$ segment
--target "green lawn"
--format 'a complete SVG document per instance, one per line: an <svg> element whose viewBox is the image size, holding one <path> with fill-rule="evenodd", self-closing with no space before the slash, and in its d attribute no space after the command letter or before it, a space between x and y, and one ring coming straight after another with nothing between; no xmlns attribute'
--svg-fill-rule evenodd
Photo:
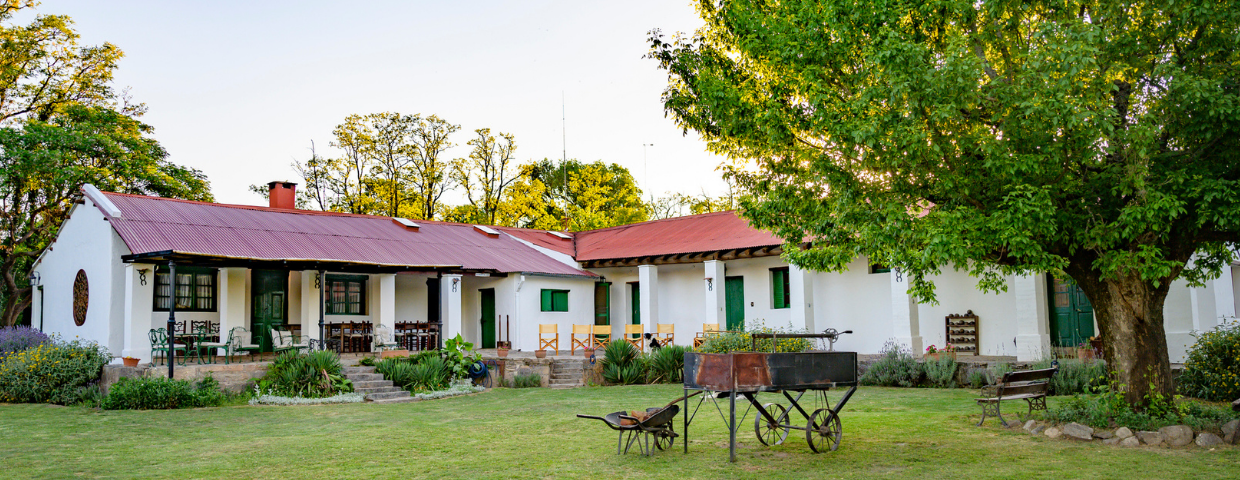
<svg viewBox="0 0 1240 480"><path fill-rule="evenodd" d="M124 478L579 478L869 478L1235 478L1240 468L1240 448L1130 449L1049 440L992 426L974 427L978 417L971 390L860 388L842 414L844 437L838 452L811 454L802 432L793 431L783 446L762 447L753 436L752 414L741 427L738 463L727 464L726 428L711 403L705 404L692 426L690 452L684 455L678 441L674 450L649 457L615 454L616 435L599 422L574 418L576 413L602 414L621 409L634 410L666 403L683 392L677 385L573 389L500 389L471 396L405 404L290 407L235 407L166 411L101 412L79 408L38 405L0 405L1 478L119 477Z"/></svg>

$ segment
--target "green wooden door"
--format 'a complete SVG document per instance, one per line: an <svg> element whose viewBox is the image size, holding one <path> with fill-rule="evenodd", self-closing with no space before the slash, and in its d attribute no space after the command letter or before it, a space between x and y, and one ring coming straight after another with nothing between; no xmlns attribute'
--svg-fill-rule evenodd
<svg viewBox="0 0 1240 480"><path fill-rule="evenodd" d="M285 327L287 323L287 297L288 271L278 270L253 270L251 275L252 307L252 312L250 324L251 339L260 346L263 352L272 351L271 329L275 327Z"/></svg>
<svg viewBox="0 0 1240 480"><path fill-rule="evenodd" d="M495 291L493 288L479 289L481 296L481 330L482 348L496 348L496 323L495 300Z"/></svg>
<svg viewBox="0 0 1240 480"><path fill-rule="evenodd" d="M610 288L611 284L606 282L599 282L595 284L594 296L595 310L594 325L610 325Z"/></svg>
<svg viewBox="0 0 1240 480"><path fill-rule="evenodd" d="M1049 281L1052 293L1051 300L1053 312L1051 329L1055 346L1072 347L1077 346L1094 335L1093 313L1092 306L1081 288L1069 279L1057 279L1052 276Z"/></svg>
<svg viewBox="0 0 1240 480"><path fill-rule="evenodd" d="M726 328L729 331L739 331L744 329L744 284L743 277L739 276L730 276L725 278Z"/></svg>
<svg viewBox="0 0 1240 480"><path fill-rule="evenodd" d="M631 289L631 323L636 325L641 323L640 312L640 286L639 282L630 282L629 285Z"/></svg>

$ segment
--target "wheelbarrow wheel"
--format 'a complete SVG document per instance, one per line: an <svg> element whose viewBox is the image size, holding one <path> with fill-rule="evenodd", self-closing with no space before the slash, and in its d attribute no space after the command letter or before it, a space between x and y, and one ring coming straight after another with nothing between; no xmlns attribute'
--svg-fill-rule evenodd
<svg viewBox="0 0 1240 480"><path fill-rule="evenodd" d="M784 442L788 435L790 430L786 425L770 422L760 411L755 417L754 427L757 438L763 445L768 446L780 445ZM779 421L786 421L787 409L778 403L769 403L762 406L763 410L771 417Z"/></svg>
<svg viewBox="0 0 1240 480"><path fill-rule="evenodd" d="M676 435L670 427L668 429L659 431L654 433L654 439L655 447L660 450L667 450L671 449Z"/></svg>
<svg viewBox="0 0 1240 480"><path fill-rule="evenodd" d="M807 425L806 435L809 446L814 452L819 453L836 450L842 437L842 429L838 415L828 407L814 411Z"/></svg>

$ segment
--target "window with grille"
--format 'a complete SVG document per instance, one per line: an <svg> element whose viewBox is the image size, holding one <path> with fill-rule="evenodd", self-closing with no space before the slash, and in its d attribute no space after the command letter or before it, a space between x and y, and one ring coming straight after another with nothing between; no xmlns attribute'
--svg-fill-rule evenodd
<svg viewBox="0 0 1240 480"><path fill-rule="evenodd" d="M183 311L215 312L217 307L217 281L218 269L187 267L177 267L176 272L176 287L174 295L170 274L167 267L156 267L155 277L154 300L154 311L168 311L175 297L176 310Z"/></svg>
<svg viewBox="0 0 1240 480"><path fill-rule="evenodd" d="M772 308L779 309L786 308L790 308L790 292L789 267L771 268L771 279L773 296L772 301Z"/></svg>
<svg viewBox="0 0 1240 480"><path fill-rule="evenodd" d="M541 311L548 312L568 312L568 290L541 289Z"/></svg>
<svg viewBox="0 0 1240 480"><path fill-rule="evenodd" d="M366 276L327 275L326 288L326 313L333 315L365 315L365 293L367 280Z"/></svg>

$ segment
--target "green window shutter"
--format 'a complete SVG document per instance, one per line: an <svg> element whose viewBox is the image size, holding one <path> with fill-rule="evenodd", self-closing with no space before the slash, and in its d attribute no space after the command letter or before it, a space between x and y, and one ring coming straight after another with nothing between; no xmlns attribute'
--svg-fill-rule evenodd
<svg viewBox="0 0 1240 480"><path fill-rule="evenodd" d="M789 308L790 304L789 291L789 282L788 271L786 268L772 269L772 274L773 308Z"/></svg>
<svg viewBox="0 0 1240 480"><path fill-rule="evenodd" d="M553 291L548 289L541 289L541 311L553 311Z"/></svg>
<svg viewBox="0 0 1240 480"><path fill-rule="evenodd" d="M558 312L568 312L568 291L564 290L558 290L553 292L552 297L552 310Z"/></svg>

